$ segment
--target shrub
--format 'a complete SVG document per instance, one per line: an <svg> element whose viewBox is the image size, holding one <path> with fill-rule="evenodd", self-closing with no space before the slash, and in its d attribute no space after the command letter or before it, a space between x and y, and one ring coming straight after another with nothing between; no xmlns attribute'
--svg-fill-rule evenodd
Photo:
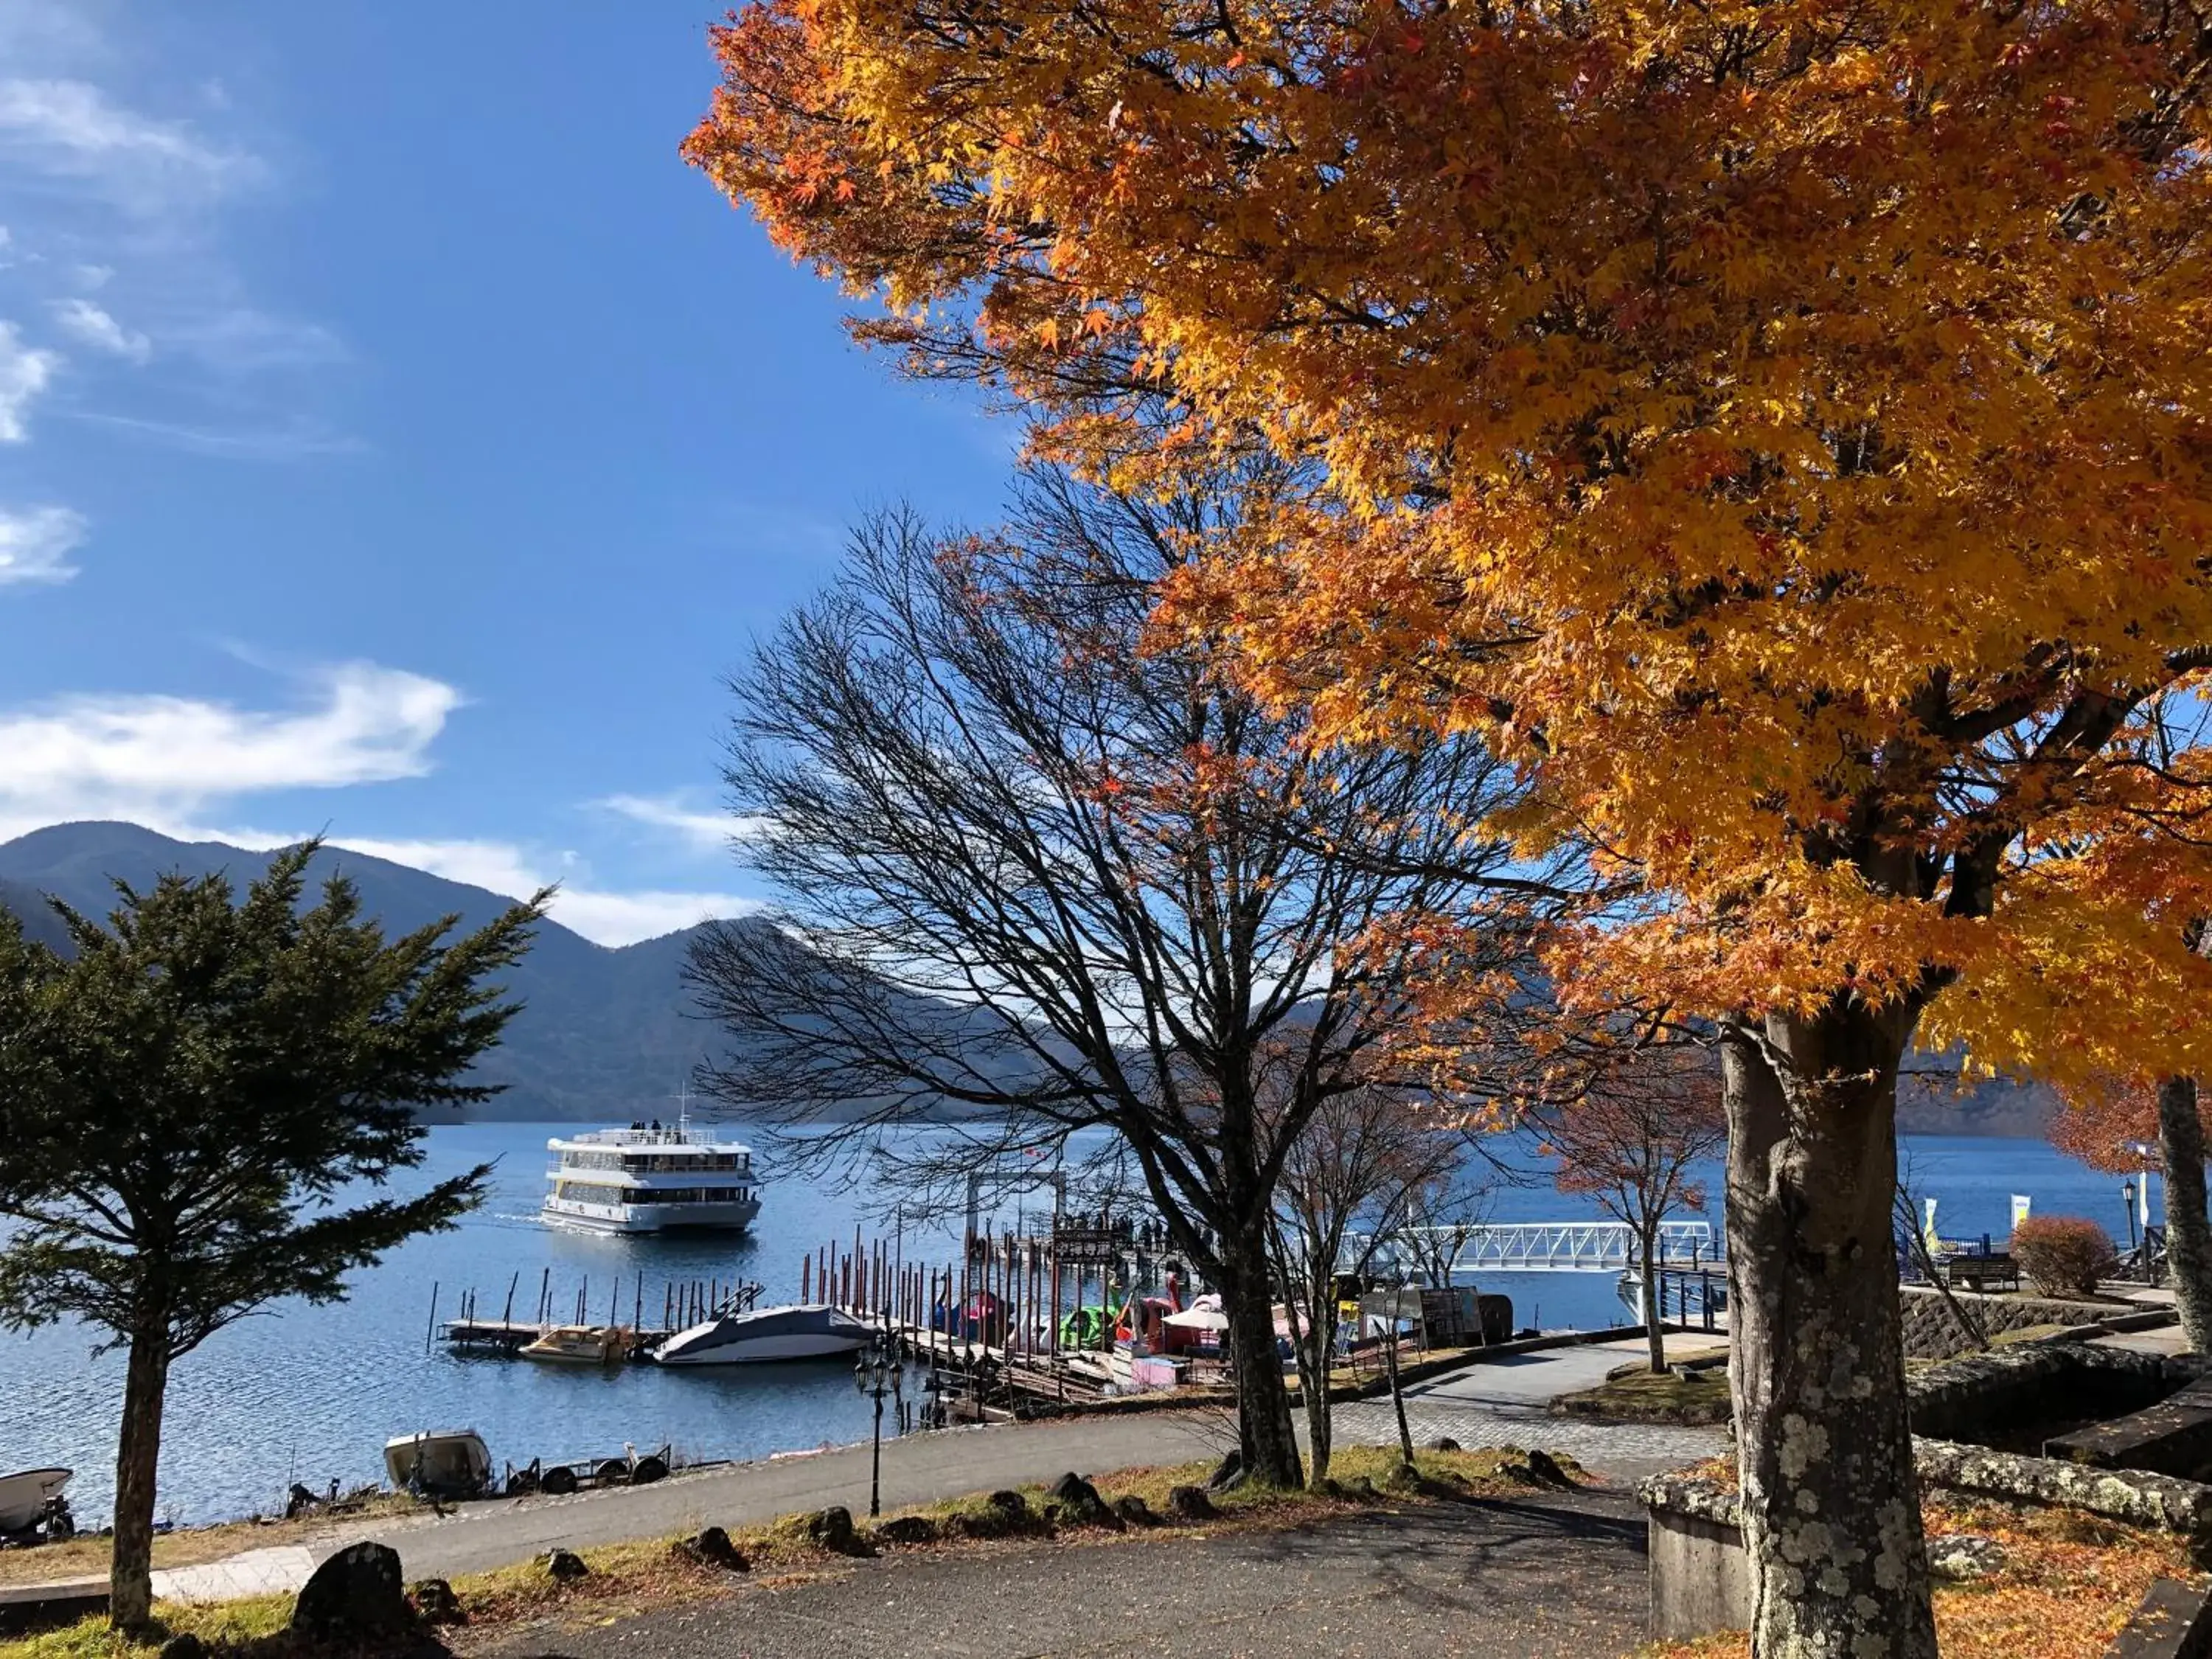
<svg viewBox="0 0 2212 1659"><path fill-rule="evenodd" d="M2047 1295L2094 1295L2100 1279L2109 1275L2118 1265L2117 1251L2109 1236L2100 1224L2081 1217L2031 1217L2021 1223L2012 1234L2011 1249L2022 1270L2039 1291Z"/></svg>

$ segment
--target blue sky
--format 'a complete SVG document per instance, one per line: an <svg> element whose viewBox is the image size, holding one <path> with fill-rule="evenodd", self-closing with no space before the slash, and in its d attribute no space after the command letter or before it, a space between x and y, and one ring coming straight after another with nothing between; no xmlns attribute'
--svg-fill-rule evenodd
<svg viewBox="0 0 2212 1659"><path fill-rule="evenodd" d="M379 0L370 5L9 0L0 9L0 835L95 815L267 845L311 830L505 891L562 880L562 921L611 944L666 931L753 897L724 848L714 766L730 702L720 684L756 635L826 579L854 514L902 497L945 520L996 512L1017 435L946 392L904 386L842 335L839 295L789 264L675 153L714 83L703 31L715 8L669 0L546 7L492 0Z"/></svg>

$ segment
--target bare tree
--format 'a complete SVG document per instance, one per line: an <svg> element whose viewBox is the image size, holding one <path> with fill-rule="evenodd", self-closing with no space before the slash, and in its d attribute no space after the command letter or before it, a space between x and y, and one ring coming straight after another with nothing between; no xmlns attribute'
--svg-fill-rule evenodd
<svg viewBox="0 0 2212 1659"><path fill-rule="evenodd" d="M1478 1160L1462 1155L1408 1191L1393 1245L1396 1255L1410 1262L1424 1283L1436 1289L1451 1288L1455 1265L1469 1241L1491 1216L1494 1194L1492 1181L1500 1170L1496 1159L1484 1150L1480 1159L1486 1178L1471 1180L1468 1167ZM1478 1138L1462 1138L1462 1153L1480 1148Z"/></svg>
<svg viewBox="0 0 2212 1659"><path fill-rule="evenodd" d="M1273 1218L1273 1247L1282 1282L1308 1429L1308 1481L1316 1487L1328 1477L1333 1443L1329 1382L1336 1355L1337 1278L1340 1272L1363 1283L1380 1252L1397 1243L1420 1197L1452 1181L1464 1157L1464 1141L1423 1094L1370 1083L1323 1102L1311 1116L1285 1158Z"/></svg>
<svg viewBox="0 0 2212 1659"><path fill-rule="evenodd" d="M1697 1167L1718 1157L1727 1141L1718 1071L1710 1050L1686 1043L1629 1049L1620 1063L1596 1070L1572 1098L1542 1109L1539 1117L1548 1152L1559 1160L1557 1183L1562 1192L1589 1195L1607 1212L1634 1229L1642 1264L1641 1310L1653 1373L1666 1370L1664 1337L1658 1297L1662 1223L1678 1209L1702 1210L1706 1196Z"/></svg>
<svg viewBox="0 0 2212 1659"><path fill-rule="evenodd" d="M1295 1485L1300 1467L1272 1323L1268 1218L1285 1162L1316 1110L1350 1089L1410 1008L1410 942L1369 941L1376 923L1399 912L1467 914L1520 873L1507 850L1469 830L1508 791L1509 777L1472 743L1443 739L1401 748L1315 747L1304 724L1253 702L1202 641L1146 648L1155 588L1214 543L1254 533L1249 507L1280 481L1257 465L1164 501L1112 495L1046 470L1024 475L1007 530L992 537L937 535L906 510L874 516L856 532L842 580L763 645L732 688L738 705L725 774L732 805L759 826L738 851L782 896L778 915L715 927L695 948L691 973L704 1003L735 1039L704 1082L723 1102L792 1124L828 1126L802 1143L817 1162L873 1157L878 1174L927 1188L1061 1148L1076 1130L1107 1126L1182 1252L1224 1292L1245 1466L1259 1480ZM1500 957L1522 949L1519 902L1498 899ZM916 1138L889 1132L964 1113L957 1135ZM1262 1056L1281 1066L1263 1105Z"/></svg>

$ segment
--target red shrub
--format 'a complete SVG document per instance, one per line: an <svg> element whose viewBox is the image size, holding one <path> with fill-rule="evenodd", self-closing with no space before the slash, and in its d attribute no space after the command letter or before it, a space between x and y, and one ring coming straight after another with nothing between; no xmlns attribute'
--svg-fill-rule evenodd
<svg viewBox="0 0 2212 1659"><path fill-rule="evenodd" d="M2100 1279L2109 1275L2118 1264L2114 1245L2104 1229L2090 1219L2074 1217L2052 1216L2027 1218L2013 1231L2010 1248L2025 1274L2039 1291L2047 1295L2095 1295Z"/></svg>

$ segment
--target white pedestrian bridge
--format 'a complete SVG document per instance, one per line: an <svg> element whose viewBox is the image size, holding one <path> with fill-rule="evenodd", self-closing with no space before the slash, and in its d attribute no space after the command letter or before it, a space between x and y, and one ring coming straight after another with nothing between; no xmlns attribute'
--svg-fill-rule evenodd
<svg viewBox="0 0 2212 1659"><path fill-rule="evenodd" d="M1620 1221L1492 1223L1470 1228L1409 1228L1430 1249L1455 1248L1451 1271L1478 1275L1485 1272L1620 1272L1639 1264L1640 1247L1634 1227ZM1660 1266L1671 1268L1721 1268L1723 1264L1709 1221L1664 1221L1659 1231ZM1402 1243L1399 1254L1409 1253Z"/></svg>

